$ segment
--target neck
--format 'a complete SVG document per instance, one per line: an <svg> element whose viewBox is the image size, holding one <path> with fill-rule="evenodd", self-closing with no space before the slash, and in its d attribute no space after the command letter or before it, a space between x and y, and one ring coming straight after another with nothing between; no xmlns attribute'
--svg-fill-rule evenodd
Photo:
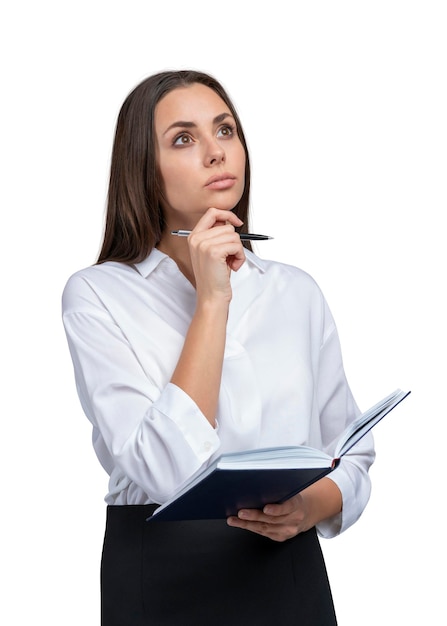
<svg viewBox="0 0 447 626"><path fill-rule="evenodd" d="M156 248L167 255L176 262L179 269L190 282L195 286L195 280L187 240L185 237L177 237L170 234L170 230L166 229L161 238Z"/></svg>

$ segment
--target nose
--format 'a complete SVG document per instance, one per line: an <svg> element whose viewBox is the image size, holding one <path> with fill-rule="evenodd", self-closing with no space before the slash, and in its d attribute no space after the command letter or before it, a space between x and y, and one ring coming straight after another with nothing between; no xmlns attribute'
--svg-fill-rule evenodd
<svg viewBox="0 0 447 626"><path fill-rule="evenodd" d="M215 140L208 142L205 157L205 166L209 167L220 164L225 162L225 152L221 144Z"/></svg>

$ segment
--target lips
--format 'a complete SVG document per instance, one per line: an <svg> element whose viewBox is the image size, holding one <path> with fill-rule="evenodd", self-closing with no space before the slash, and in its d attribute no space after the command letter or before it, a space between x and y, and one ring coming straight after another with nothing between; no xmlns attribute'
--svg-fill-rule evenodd
<svg viewBox="0 0 447 626"><path fill-rule="evenodd" d="M236 183L236 178L234 175L227 173L223 173L223 174L210 177L205 184L205 187L213 189L226 189L231 187Z"/></svg>

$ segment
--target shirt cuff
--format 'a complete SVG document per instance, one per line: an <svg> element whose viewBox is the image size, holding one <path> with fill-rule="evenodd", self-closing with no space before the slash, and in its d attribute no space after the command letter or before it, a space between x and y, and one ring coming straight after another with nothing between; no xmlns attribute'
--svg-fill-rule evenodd
<svg viewBox="0 0 447 626"><path fill-rule="evenodd" d="M206 461L220 448L220 441L216 431L208 421L194 401L180 388L173 383L169 383L158 400L153 404L153 409L173 421L180 432L199 460L202 465Z"/></svg>

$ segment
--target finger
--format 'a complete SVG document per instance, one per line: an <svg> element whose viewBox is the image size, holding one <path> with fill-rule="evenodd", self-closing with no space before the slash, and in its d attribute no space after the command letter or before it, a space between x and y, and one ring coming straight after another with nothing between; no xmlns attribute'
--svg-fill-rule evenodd
<svg viewBox="0 0 447 626"><path fill-rule="evenodd" d="M262 522L242 520L235 516L227 518L227 524L232 527L238 528L261 535L275 541L282 542L296 535L298 531L296 527L292 525L278 525L270 524L266 522Z"/></svg>
<svg viewBox="0 0 447 626"><path fill-rule="evenodd" d="M263 511L266 515L274 517L281 517L290 513L294 510L288 502L281 504L269 504L264 507Z"/></svg>
<svg viewBox="0 0 447 626"><path fill-rule="evenodd" d="M200 232L194 232L188 237L191 248L214 258L224 260L234 272L241 267L245 260L245 252L239 236L234 230L233 226L229 225Z"/></svg>
<svg viewBox="0 0 447 626"><path fill-rule="evenodd" d="M288 503L284 503L279 505L266 505L263 510L249 509L242 509L239 511L237 516L239 520L258 523L266 523L272 526L277 526L292 523L294 523L297 512L296 508L289 509ZM267 513L271 507L275 509L274 514ZM298 518L302 517L298 512Z"/></svg>
<svg viewBox="0 0 447 626"><path fill-rule="evenodd" d="M267 535L273 534L276 530L275 526L271 525L267 522L255 521L251 520L241 519L235 516L232 516L227 519L227 524L230 526L239 528L260 534Z"/></svg>
<svg viewBox="0 0 447 626"><path fill-rule="evenodd" d="M287 515L296 511L302 509L302 498L301 494L297 494L297 495L279 504L268 504L263 507L263 512L270 516L278 517L282 516Z"/></svg>
<svg viewBox="0 0 447 626"><path fill-rule="evenodd" d="M254 509L243 509L238 511L237 518L250 523L251 522L263 524L269 524L276 525L282 523L277 517L273 517L265 514L263 511Z"/></svg>
<svg viewBox="0 0 447 626"><path fill-rule="evenodd" d="M208 229L199 230L197 227L193 230L189 236L190 240L197 239L203 240L212 239L215 241L228 239L232 239L236 242L240 242L240 238L233 225L231 224L225 224L221 222L217 222Z"/></svg>
<svg viewBox="0 0 447 626"><path fill-rule="evenodd" d="M236 272L237 271L241 268L245 261L245 253L243 252L238 255L234 255L231 257L227 259L227 263L231 270Z"/></svg>
<svg viewBox="0 0 447 626"><path fill-rule="evenodd" d="M218 222L229 223L234 227L241 226L243 222L233 213L231 211L218 209L213 207L208 209L204 215L200 219L196 225L194 230L198 232L212 228Z"/></svg>
<svg viewBox="0 0 447 626"><path fill-rule="evenodd" d="M189 243L193 249L218 258L225 258L230 255L234 255L238 258L243 258L244 254L244 250L238 235L233 229L229 232L225 232L214 235L209 234L210 231L205 231L205 233L197 233L193 236L191 233Z"/></svg>

